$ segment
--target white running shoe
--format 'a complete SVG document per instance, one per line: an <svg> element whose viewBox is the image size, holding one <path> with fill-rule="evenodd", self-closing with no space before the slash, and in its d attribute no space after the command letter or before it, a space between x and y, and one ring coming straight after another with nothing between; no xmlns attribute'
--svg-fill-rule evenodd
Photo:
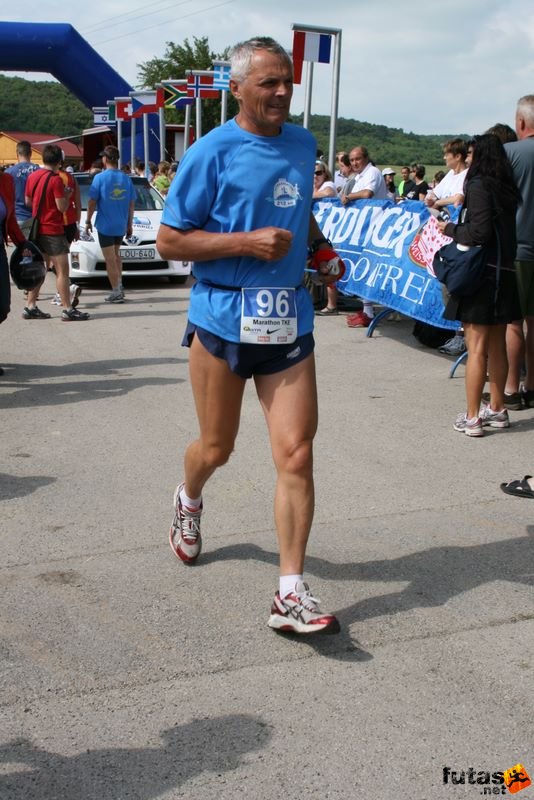
<svg viewBox="0 0 534 800"><path fill-rule="evenodd" d="M321 632L328 633L339 633L340 627L337 618L332 614L322 612L319 606L319 599L313 596L307 583L299 580L295 586L295 590L282 599L278 591L276 592L268 622L269 626L280 631L301 634L312 634Z"/></svg>
<svg viewBox="0 0 534 800"><path fill-rule="evenodd" d="M174 496L175 515L170 530L170 545L175 555L185 563L191 564L195 562L201 552L202 542L200 528L200 518L202 513L203 505L198 509L190 509L181 503L180 494L185 483L181 483L176 489Z"/></svg>
<svg viewBox="0 0 534 800"><path fill-rule="evenodd" d="M506 428L510 427L510 423L508 410L504 409L500 411L493 411L489 405L483 405L480 410L480 417L483 426L486 426L496 428Z"/></svg>

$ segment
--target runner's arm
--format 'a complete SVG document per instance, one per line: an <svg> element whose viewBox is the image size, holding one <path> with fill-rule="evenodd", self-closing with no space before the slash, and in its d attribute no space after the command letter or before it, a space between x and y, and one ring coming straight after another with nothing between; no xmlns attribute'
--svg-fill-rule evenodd
<svg viewBox="0 0 534 800"><path fill-rule="evenodd" d="M277 260L285 256L289 251L293 237L290 231L275 227L262 228L249 232L215 233L198 229L182 230L161 223L156 243L158 251L163 258L187 261L209 261L222 258L246 256L265 261Z"/></svg>

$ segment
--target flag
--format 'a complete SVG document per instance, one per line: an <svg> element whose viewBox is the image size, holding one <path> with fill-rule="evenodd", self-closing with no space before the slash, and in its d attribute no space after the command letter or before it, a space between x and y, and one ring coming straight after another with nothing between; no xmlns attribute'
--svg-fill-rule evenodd
<svg viewBox="0 0 534 800"><path fill-rule="evenodd" d="M115 100L109 100L107 101L108 111L108 119L109 123L115 123L116 121L116 107Z"/></svg>
<svg viewBox="0 0 534 800"><path fill-rule="evenodd" d="M152 113L157 113L159 109L163 107L164 101L164 94L163 89L157 89L155 90L147 90L136 92L131 92L130 95L132 103L132 117L137 118L141 117L145 114Z"/></svg>
<svg viewBox="0 0 534 800"><path fill-rule="evenodd" d="M228 90L230 77L230 63L225 61L213 61L213 87L219 90Z"/></svg>
<svg viewBox="0 0 534 800"><path fill-rule="evenodd" d="M93 115L93 122L94 126L103 125L108 125L108 106L105 107L92 107Z"/></svg>
<svg viewBox="0 0 534 800"><path fill-rule="evenodd" d="M162 81L164 92L164 108L179 108L184 107L193 103L193 99L188 96L188 84L186 79L182 80L172 81Z"/></svg>
<svg viewBox="0 0 534 800"><path fill-rule="evenodd" d="M302 67L303 61L326 63L330 63L331 43L331 35L316 32L300 31L294 31L293 48L294 84L300 84L302 75Z"/></svg>
<svg viewBox="0 0 534 800"><path fill-rule="evenodd" d="M191 98L202 97L200 98L217 99L219 96L219 90L213 88L213 73L210 71L190 71L187 81L188 81L188 96Z"/></svg>
<svg viewBox="0 0 534 800"><path fill-rule="evenodd" d="M115 114L117 119L126 120L131 119L132 113L132 107L131 98L119 97L115 97Z"/></svg>

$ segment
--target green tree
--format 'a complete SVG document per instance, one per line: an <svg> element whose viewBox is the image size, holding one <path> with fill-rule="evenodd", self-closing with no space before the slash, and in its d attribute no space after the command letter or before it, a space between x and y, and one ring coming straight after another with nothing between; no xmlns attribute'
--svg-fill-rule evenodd
<svg viewBox="0 0 534 800"><path fill-rule="evenodd" d="M228 58L229 48L225 49L222 54L217 54L210 49L207 36L203 37L193 37L193 44L186 38L181 46L170 41L166 43L166 49L163 57L151 59L138 65L138 78L141 87L153 87L162 80L173 79L183 79L186 75L186 71L191 69L200 70L210 70L214 60L224 60ZM203 134L220 124L221 106L220 100L203 100L202 111L202 128ZM166 120L170 122L183 123L184 117L184 110L166 110ZM233 97L229 95L228 100L228 117L237 114L237 105Z"/></svg>
<svg viewBox="0 0 534 800"><path fill-rule="evenodd" d="M58 136L72 136L80 133L83 128L91 127L93 122L92 113L61 84L51 81L29 81L23 78L0 75L0 117L2 129L54 134Z"/></svg>

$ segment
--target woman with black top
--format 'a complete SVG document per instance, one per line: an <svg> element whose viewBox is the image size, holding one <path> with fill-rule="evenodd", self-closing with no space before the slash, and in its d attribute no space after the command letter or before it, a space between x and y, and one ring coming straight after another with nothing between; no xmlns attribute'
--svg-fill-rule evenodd
<svg viewBox="0 0 534 800"><path fill-rule="evenodd" d="M459 223L439 222L440 230L461 246L485 245L487 249L486 273L481 286L474 294L463 297L451 296L444 313L446 319L460 321L464 329L468 355L465 374L467 410L456 418L454 429L470 436L483 436L485 427L509 428L508 412L504 406L504 390L507 372L506 342L505 338L506 324L521 317L514 265L516 250L516 209L522 198L515 183L510 164L500 140L494 134L484 134L473 139L468 146L468 169L464 186L465 200L460 213ZM482 392L488 370L490 389L490 404L481 406ZM500 271L498 283L496 266L499 258L500 243Z"/></svg>

